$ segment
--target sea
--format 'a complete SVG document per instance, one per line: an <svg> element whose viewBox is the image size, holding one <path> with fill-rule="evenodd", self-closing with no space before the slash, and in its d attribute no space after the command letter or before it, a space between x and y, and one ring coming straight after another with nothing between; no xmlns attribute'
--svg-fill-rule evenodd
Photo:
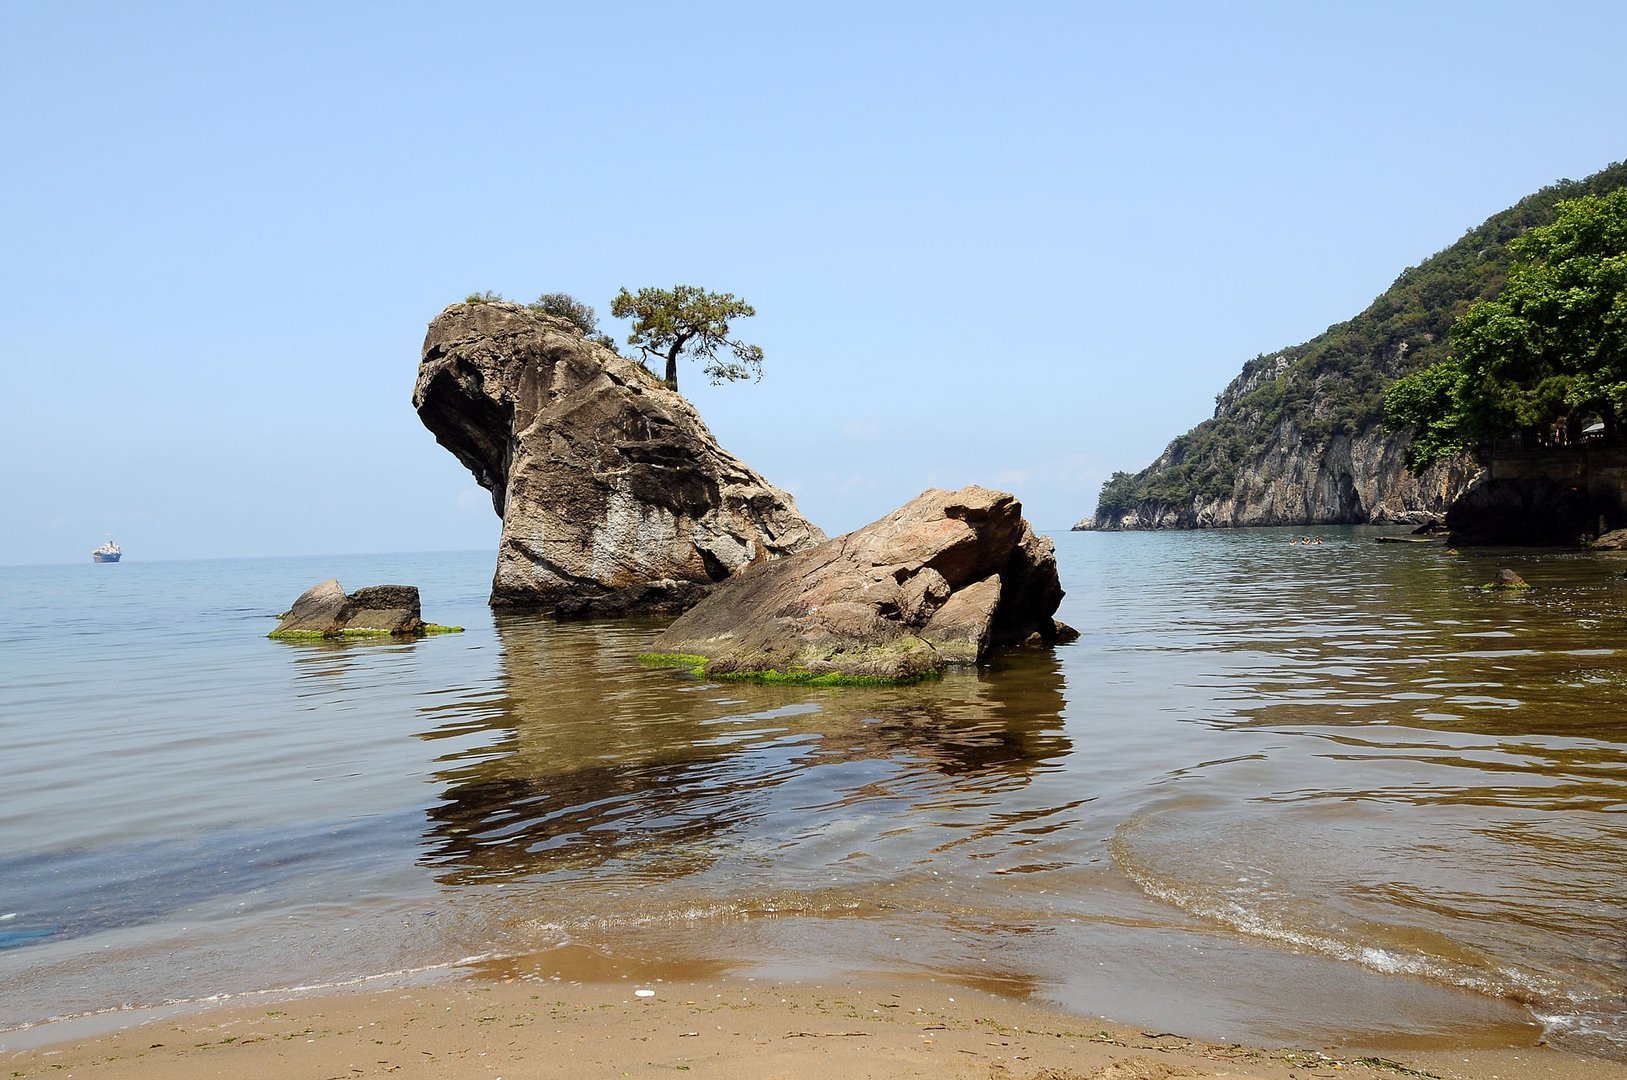
<svg viewBox="0 0 1627 1080"><path fill-rule="evenodd" d="M1160 1032L1273 1046L1405 1047L1549 1044L1627 1060L1627 558L1619 554L1374 543L1383 530L1347 529L1302 530L1055 534L1066 620L1081 637L1054 650L1004 652L988 666L917 686L822 688L724 683L639 663L660 622L560 622L488 608L492 552L176 561L0 567L0 1049L176 1009L429 979L917 979L1000 994ZM265 635L301 591L331 576L346 586L417 584L426 618L464 631L410 641L278 642ZM1515 569L1529 590L1483 590L1500 568Z"/></svg>

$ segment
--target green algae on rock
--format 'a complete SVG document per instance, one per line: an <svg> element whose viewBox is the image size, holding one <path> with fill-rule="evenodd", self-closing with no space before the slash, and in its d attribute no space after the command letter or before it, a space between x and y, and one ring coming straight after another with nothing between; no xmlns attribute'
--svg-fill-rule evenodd
<svg viewBox="0 0 1627 1080"><path fill-rule="evenodd" d="M415 631L401 632L386 630L347 628L331 633L313 630L271 631L266 637L277 640L328 640L366 638L370 639L415 637L465 632L462 626L447 626L426 623Z"/></svg>
<svg viewBox="0 0 1627 1080"><path fill-rule="evenodd" d="M757 682L768 685L847 686L902 685L940 676L937 672L908 677L844 675L834 671L813 671L805 669L782 671L777 669L714 671L708 670L706 657L694 654L674 653L642 653L636 659L646 666L658 668L683 668L696 677L716 678L721 680Z"/></svg>
<svg viewBox="0 0 1627 1080"><path fill-rule="evenodd" d="M650 667L667 668L686 668L696 675L702 675L707 658L699 655L680 653L641 653L637 658L640 663Z"/></svg>
<svg viewBox="0 0 1627 1080"><path fill-rule="evenodd" d="M815 672L805 670L784 672L774 669L756 671L738 670L711 675L722 680L754 682L770 685L787 685L825 687L846 686L882 686L905 685L942 678L942 671L930 671L901 677L853 675L845 675L835 671Z"/></svg>

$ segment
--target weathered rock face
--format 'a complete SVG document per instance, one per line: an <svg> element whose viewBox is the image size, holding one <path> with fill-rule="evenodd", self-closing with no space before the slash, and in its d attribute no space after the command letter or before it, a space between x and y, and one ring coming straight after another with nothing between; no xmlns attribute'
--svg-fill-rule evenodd
<svg viewBox="0 0 1627 1080"><path fill-rule="evenodd" d="M1287 525L1381 524L1421 524L1443 518L1450 506L1481 475L1482 469L1466 457L1440 462L1415 475L1405 467L1410 436L1374 426L1353 437L1338 434L1320 448L1302 442L1297 428L1288 421L1277 428L1272 439L1243 462L1233 494L1217 499L1196 498L1186 503L1145 502L1110 520L1086 519L1074 528L1105 530L1179 529ZM1168 449L1146 472L1165 471L1179 464Z"/></svg>
<svg viewBox="0 0 1627 1080"><path fill-rule="evenodd" d="M1032 532L1014 496L974 486L954 492L930 490L881 520L795 556L763 565L717 587L707 599L674 622L653 644L658 652L704 656L709 675L776 673L812 677L906 679L940 673L948 663L977 663L995 646L1054 642L1074 636L1052 618L1062 598L1051 541Z"/></svg>
<svg viewBox="0 0 1627 1080"><path fill-rule="evenodd" d="M537 608L565 615L678 612L692 605L712 585L750 566L809 548L825 536L798 513L791 498L718 446L692 406L637 363L585 339L572 324L510 303L452 304L428 326L413 402L424 424L491 492L503 525L491 598L492 606Z"/></svg>
<svg viewBox="0 0 1627 1080"><path fill-rule="evenodd" d="M347 595L336 579L327 579L303 593L282 617L271 637L334 637L352 634L411 635L424 632L427 626L422 619L418 589L412 586L388 585L368 587Z"/></svg>

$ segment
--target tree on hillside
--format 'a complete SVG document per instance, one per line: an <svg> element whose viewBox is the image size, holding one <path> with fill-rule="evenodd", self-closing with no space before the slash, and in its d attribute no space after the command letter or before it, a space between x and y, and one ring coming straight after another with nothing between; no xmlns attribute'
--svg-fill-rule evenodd
<svg viewBox="0 0 1627 1080"><path fill-rule="evenodd" d="M1397 380L1384 394L1385 425L1393 429L1413 428L1413 436L1407 452L1409 467L1418 470L1437 460L1468 450L1473 442L1468 432L1471 424L1462 404L1463 369L1457 357L1449 358Z"/></svg>
<svg viewBox="0 0 1627 1080"><path fill-rule="evenodd" d="M1110 521L1115 521L1136 506L1135 476L1123 471L1115 471L1101 487L1094 516L1098 526Z"/></svg>
<svg viewBox="0 0 1627 1080"><path fill-rule="evenodd" d="M1576 438L1586 422L1597 419L1613 434L1627 406L1627 187L1558 204L1553 222L1535 227L1510 245L1515 256L1504 290L1495 298L1477 302L1455 322L1451 334L1455 356L1398 380L1385 395L1386 424L1415 429L1411 464L1416 468L1487 439L1515 434L1538 436L1561 429Z"/></svg>
<svg viewBox="0 0 1627 1080"><path fill-rule="evenodd" d="M566 319L580 329L584 336L591 336L597 331L597 317L594 308L566 293L544 293L527 306L532 310Z"/></svg>
<svg viewBox="0 0 1627 1080"><path fill-rule="evenodd" d="M763 349L729 337L731 319L754 316L754 307L728 293L712 293L694 286L678 285L672 289L642 288L635 294L623 288L612 301L611 312L614 317L633 319L627 343L638 346L645 356L665 361L664 379L670 388L678 389L677 362L680 355L705 361L703 371L714 384L762 376ZM726 348L729 355L719 357L719 350Z"/></svg>

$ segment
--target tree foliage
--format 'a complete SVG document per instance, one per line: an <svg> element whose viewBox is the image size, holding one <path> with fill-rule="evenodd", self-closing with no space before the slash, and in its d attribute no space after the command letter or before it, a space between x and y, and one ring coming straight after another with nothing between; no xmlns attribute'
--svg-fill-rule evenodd
<svg viewBox="0 0 1627 1080"><path fill-rule="evenodd" d="M1465 434L1466 418L1458 404L1464 379L1463 368L1456 358L1449 358L1399 379L1385 394L1385 424L1393 428L1413 428L1413 438L1408 450L1408 466L1419 469L1434 461L1468 450L1471 444Z"/></svg>
<svg viewBox="0 0 1627 1080"><path fill-rule="evenodd" d="M1627 405L1627 187L1561 203L1552 222L1535 227L1510 245L1514 256L1505 289L1496 297L1479 301L1460 317L1451 332L1455 356L1400 379L1386 395L1386 422L1416 429L1412 460L1415 467L1478 442L1510 435L1541 442L1562 432L1573 440L1589 422L1600 421L1613 433Z"/></svg>
<svg viewBox="0 0 1627 1080"><path fill-rule="evenodd" d="M1476 302L1502 293L1513 257L1512 243L1535 227L1554 222L1560 202L1589 195L1603 195L1627 186L1627 164L1615 164L1582 181L1562 181L1535 193L1464 234L1455 244L1402 273L1366 310L1305 343L1257 355L1216 399L1215 415L1171 442L1157 462L1123 482L1110 481L1112 499L1129 505L1190 506L1199 499L1226 499L1234 493L1242 469L1269 445L1294 441L1314 452L1336 438L1358 436L1381 422L1392 427L1414 425L1389 409L1385 393L1398 379L1449 359L1453 324ZM1436 429L1445 454L1461 443L1445 428ZM1417 386L1406 392L1418 398L1431 388ZM1097 521L1110 519L1098 502ZM1447 370L1437 374L1437 390Z"/></svg>
<svg viewBox="0 0 1627 1080"><path fill-rule="evenodd" d="M1099 521L1116 520L1134 508L1136 503L1135 477L1126 471L1115 471L1108 480L1103 483L1097 500L1096 517Z"/></svg>
<svg viewBox="0 0 1627 1080"><path fill-rule="evenodd" d="M695 286L679 285L671 289L641 288L636 294L623 287L610 306L613 317L633 319L627 343L638 347L646 357L664 360L664 380L675 390L678 384L677 361L681 355L703 361L703 370L713 384L762 376L763 349L730 337L730 320L755 315L754 307L728 293L713 293Z"/></svg>
<svg viewBox="0 0 1627 1080"><path fill-rule="evenodd" d="M594 308L566 293L544 293L527 306L534 311L563 318L579 328L584 336L593 336L597 330L597 316Z"/></svg>

